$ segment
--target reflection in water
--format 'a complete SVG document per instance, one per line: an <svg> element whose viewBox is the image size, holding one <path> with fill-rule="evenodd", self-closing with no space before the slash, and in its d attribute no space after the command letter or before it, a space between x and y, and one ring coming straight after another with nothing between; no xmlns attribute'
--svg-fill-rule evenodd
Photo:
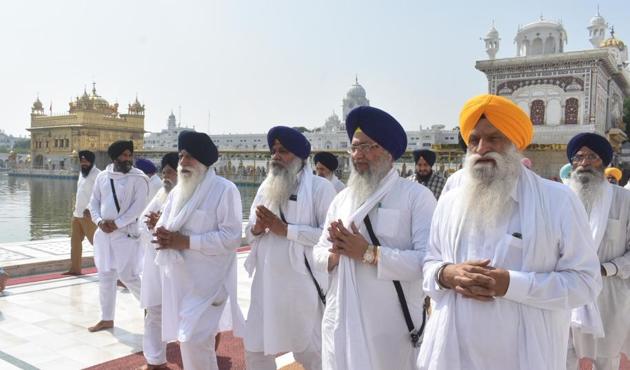
<svg viewBox="0 0 630 370"><path fill-rule="evenodd" d="M47 239L52 238L70 236L70 223L74 206L76 187L76 181L68 179L58 179L9 176L5 173L0 173L0 243ZM243 203L243 214L244 220L248 218L251 205L259 185L237 183Z"/></svg>

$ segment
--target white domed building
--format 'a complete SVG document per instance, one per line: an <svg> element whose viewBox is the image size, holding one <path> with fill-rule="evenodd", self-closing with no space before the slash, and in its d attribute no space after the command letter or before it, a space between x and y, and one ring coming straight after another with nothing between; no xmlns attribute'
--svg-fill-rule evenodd
<svg viewBox="0 0 630 370"><path fill-rule="evenodd" d="M500 41L499 34L494 25L484 39L488 60L477 61L475 67L487 75L489 93L500 95L511 99L528 113L535 126L534 140L526 155L534 158L534 164L538 163L537 171L545 176L557 175L557 169L566 162L564 151L570 138L581 132L608 133L611 129L620 127L623 114L623 99L630 95L630 73L628 69L627 47L620 39L616 38L613 29L607 39L608 24L598 11L586 27L588 38L594 48L580 51L567 51L568 35L562 23L542 18L518 28L514 41L516 48L516 57L497 58Z"/></svg>

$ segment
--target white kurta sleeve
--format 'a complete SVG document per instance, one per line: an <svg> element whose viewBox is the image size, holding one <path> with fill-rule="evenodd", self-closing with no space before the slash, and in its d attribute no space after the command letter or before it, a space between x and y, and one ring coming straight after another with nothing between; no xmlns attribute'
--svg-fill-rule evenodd
<svg viewBox="0 0 630 370"><path fill-rule="evenodd" d="M441 210L444 202L439 202L434 214L431 227L427 253L425 257L423 268L423 289L433 300L438 301L449 291L442 288L437 283L435 274L442 264L449 261L444 261L442 248L444 247L444 243L442 239L443 228L447 226L440 223L439 220L442 214Z"/></svg>
<svg viewBox="0 0 630 370"><path fill-rule="evenodd" d="M100 177L97 177L92 193L90 200L90 212L92 220L97 226L102 219L101 214L101 194Z"/></svg>
<svg viewBox="0 0 630 370"><path fill-rule="evenodd" d="M242 216L242 206L240 194L235 185L229 184L221 195L219 205L216 211L218 230L213 230L207 233L190 235L190 249L200 251L205 254L210 255L219 255L233 253L235 249L240 246L241 238Z"/></svg>
<svg viewBox="0 0 630 370"><path fill-rule="evenodd" d="M564 210L560 222L559 256L554 272L537 272L509 271L510 279L508 289L504 298L539 308L553 310L562 310L571 309L592 302L598 295L602 286L599 261L595 252L589 226L584 209L581 204L577 204L577 198L568 198L560 209ZM538 245L538 249L547 247Z"/></svg>
<svg viewBox="0 0 630 370"><path fill-rule="evenodd" d="M245 228L245 237L248 243L252 244L256 239L261 237L266 234L261 232L259 235L254 235L251 231L254 226L256 222L256 216L255 212L258 205L262 204L262 196L260 193L260 188L259 188L250 208L250 212L248 222Z"/></svg>
<svg viewBox="0 0 630 370"><path fill-rule="evenodd" d="M331 204L328 210L326 218L323 225L323 230L317 243L313 248L314 270L324 273L328 273L328 260L330 253L328 250L332 247L332 243L328 239L328 233L326 229L335 218L336 213L337 201L337 197Z"/></svg>
<svg viewBox="0 0 630 370"><path fill-rule="evenodd" d="M137 221L137 220L146 206L146 202L148 195L148 183L144 180L137 179L139 180L134 181L132 189L132 200L129 207L113 221L119 229Z"/></svg>
<svg viewBox="0 0 630 370"><path fill-rule="evenodd" d="M377 275L378 279L387 280L393 280L410 281L422 279L423 265L427 247L433 214L436 206L436 202L435 198L431 192L427 190L412 198L410 210L411 218L411 248L407 249L390 248L386 246L379 246L380 254L377 266Z"/></svg>
<svg viewBox="0 0 630 370"><path fill-rule="evenodd" d="M626 246L624 254L602 264L606 270L608 276L616 276L622 279L626 279L630 278L630 223L626 226L625 235L626 239L625 244Z"/></svg>
<svg viewBox="0 0 630 370"><path fill-rule="evenodd" d="M310 247L316 244L319 240L322 233L328 209L336 194L336 192L331 182L321 182L316 186L314 186L312 195L314 203L313 205L316 219L317 227L307 225L289 224L287 227L287 239L298 243L306 247Z"/></svg>

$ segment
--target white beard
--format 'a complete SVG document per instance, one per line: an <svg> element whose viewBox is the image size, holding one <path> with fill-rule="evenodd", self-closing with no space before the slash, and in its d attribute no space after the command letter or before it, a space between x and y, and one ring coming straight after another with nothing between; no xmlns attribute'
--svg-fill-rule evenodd
<svg viewBox="0 0 630 370"><path fill-rule="evenodd" d="M192 196L200 183L202 182L209 168L200 163L197 163L192 166L178 166L178 182L176 187L179 191L175 194L173 207L174 214L178 214ZM190 170L190 173L183 173L182 170Z"/></svg>
<svg viewBox="0 0 630 370"><path fill-rule="evenodd" d="M387 152L386 154L369 164L369 168L364 173L360 173L353 162L351 162L351 172L349 177L347 186L350 190L351 208L353 211L359 208L376 190L381 181L388 173L392 167L392 156Z"/></svg>
<svg viewBox="0 0 630 370"><path fill-rule="evenodd" d="M265 197L265 204L273 213L278 213L281 207L286 205L292 193L296 190L298 182L298 174L304 165L304 161L297 157L286 167L272 160L270 169L267 176L261 185L262 191Z"/></svg>
<svg viewBox="0 0 630 370"><path fill-rule="evenodd" d="M602 190L605 180L603 171L598 171L596 170L579 172L575 169L571 174L568 181L569 186L578 196L584 205L588 215L590 215L593 206L602 196Z"/></svg>
<svg viewBox="0 0 630 370"><path fill-rule="evenodd" d="M496 228L504 220L506 214L510 214L512 206L511 199L511 194L520 174L522 156L513 145L504 153L492 152L482 155L467 153L464 166L464 182L462 186L461 202L458 206L463 213L466 221L465 225L469 232L481 231ZM491 163L475 163L482 157L496 160L496 166Z"/></svg>

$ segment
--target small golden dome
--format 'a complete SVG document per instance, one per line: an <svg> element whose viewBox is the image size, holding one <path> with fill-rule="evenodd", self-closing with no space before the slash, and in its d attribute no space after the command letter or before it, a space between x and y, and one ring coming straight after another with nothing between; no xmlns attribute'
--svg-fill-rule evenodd
<svg viewBox="0 0 630 370"><path fill-rule="evenodd" d="M615 47L619 49L620 50L624 50L625 46L624 42L619 39L612 37L605 40L600 43L600 47L604 48L605 47Z"/></svg>

